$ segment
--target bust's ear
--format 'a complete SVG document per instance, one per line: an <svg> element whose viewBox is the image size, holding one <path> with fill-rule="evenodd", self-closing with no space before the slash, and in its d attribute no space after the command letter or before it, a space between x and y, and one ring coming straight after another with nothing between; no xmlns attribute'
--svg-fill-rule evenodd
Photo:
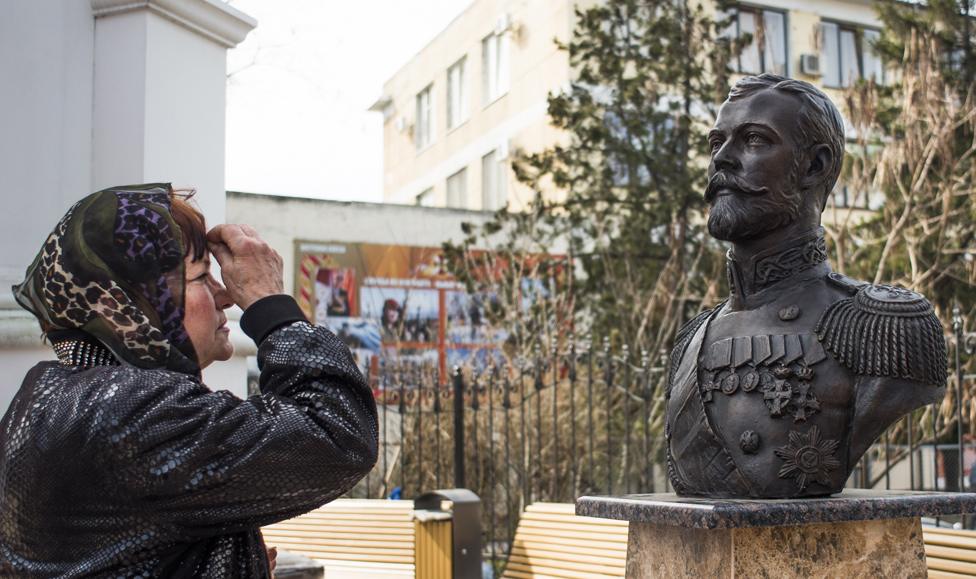
<svg viewBox="0 0 976 579"><path fill-rule="evenodd" d="M809 151L809 162L806 166L806 170L804 174L801 178L801 185L804 190L818 185L826 180L827 173L832 165L832 154L828 145L824 144L813 145Z"/></svg>

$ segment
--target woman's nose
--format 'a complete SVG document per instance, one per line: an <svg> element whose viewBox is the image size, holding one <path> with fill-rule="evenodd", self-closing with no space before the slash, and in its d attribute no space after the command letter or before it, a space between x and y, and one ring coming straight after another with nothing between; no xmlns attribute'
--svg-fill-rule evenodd
<svg viewBox="0 0 976 579"><path fill-rule="evenodd" d="M220 310L227 309L234 304L230 297L229 293L223 285L215 280L213 290L214 301L217 309Z"/></svg>

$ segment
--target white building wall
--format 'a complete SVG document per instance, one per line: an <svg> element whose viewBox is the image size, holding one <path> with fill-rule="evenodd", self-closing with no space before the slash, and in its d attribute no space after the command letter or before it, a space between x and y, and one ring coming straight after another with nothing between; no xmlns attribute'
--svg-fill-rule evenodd
<svg viewBox="0 0 976 579"><path fill-rule="evenodd" d="M34 318L14 304L9 286L22 280L24 272L53 226L71 204L92 191L114 185L159 181L198 188L198 203L211 224L223 221L225 51L242 40L257 22L218 0L9 0L0 7L0 150L0 190L4 204L0 219L5 241L0 246L0 365L6 378L0 379L0 415L4 412L29 367L54 355L42 341ZM246 358L255 348L236 326L232 335L240 354L231 362L205 372L205 382L241 394L245 393Z"/></svg>
<svg viewBox="0 0 976 579"><path fill-rule="evenodd" d="M460 228L463 222L482 224L492 216L487 212L390 204L331 201L228 191L227 196L227 222L250 224L283 258L286 293L294 294L295 262L296 246L298 241L334 241L430 247L439 247L446 241L460 241L464 236Z"/></svg>

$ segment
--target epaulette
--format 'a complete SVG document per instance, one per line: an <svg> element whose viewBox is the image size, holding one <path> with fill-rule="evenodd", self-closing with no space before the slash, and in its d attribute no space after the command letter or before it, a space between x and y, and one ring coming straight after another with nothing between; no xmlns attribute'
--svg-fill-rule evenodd
<svg viewBox="0 0 976 579"><path fill-rule="evenodd" d="M848 287L857 284L852 296L838 301L828 307L821 316L815 331L824 348L842 364L857 375L908 379L935 386L945 385L947 378L947 350L942 326L929 301L919 294L902 288L856 282L838 274L833 283Z"/></svg>
<svg viewBox="0 0 976 579"><path fill-rule="evenodd" d="M723 306L725 302L723 301L714 308L704 310L683 325L679 330L676 336L669 362L669 379L666 388L669 395L672 381L679 363L689 343L701 325L715 312Z"/></svg>
<svg viewBox="0 0 976 579"><path fill-rule="evenodd" d="M837 287L846 291L851 294L857 293L857 291L870 284L866 282L857 280L843 274L836 272L832 272L827 275L828 282Z"/></svg>

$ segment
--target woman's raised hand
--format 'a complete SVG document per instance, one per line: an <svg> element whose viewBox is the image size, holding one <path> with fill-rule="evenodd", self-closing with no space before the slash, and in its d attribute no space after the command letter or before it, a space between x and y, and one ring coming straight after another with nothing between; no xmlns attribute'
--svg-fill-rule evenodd
<svg viewBox="0 0 976 579"><path fill-rule="evenodd" d="M283 284L283 261L280 255L258 236L257 232L249 225L221 224L208 231L207 238L210 250L220 265L222 279L232 300L243 309L247 309L251 304L266 296L284 293Z"/></svg>

